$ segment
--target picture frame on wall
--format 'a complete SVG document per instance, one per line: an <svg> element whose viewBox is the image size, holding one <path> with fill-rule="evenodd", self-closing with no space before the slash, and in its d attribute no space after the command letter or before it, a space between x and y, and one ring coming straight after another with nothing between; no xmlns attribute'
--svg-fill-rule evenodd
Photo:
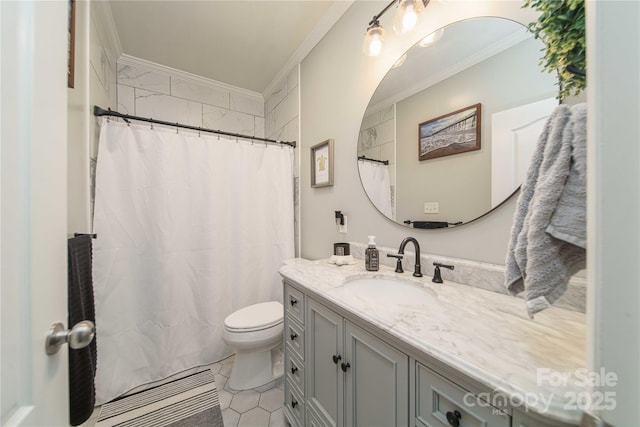
<svg viewBox="0 0 640 427"><path fill-rule="evenodd" d="M68 0L69 13L68 14L68 77L67 84L68 88L74 88L74 84L75 56L75 18L76 0Z"/></svg>
<svg viewBox="0 0 640 427"><path fill-rule="evenodd" d="M477 150L481 149L481 104L478 103L426 121L419 124L418 129L419 139L418 144L420 161Z"/></svg>
<svg viewBox="0 0 640 427"><path fill-rule="evenodd" d="M311 187L316 188L320 187L333 186L334 182L334 139L328 139L311 147L310 151L311 157Z"/></svg>

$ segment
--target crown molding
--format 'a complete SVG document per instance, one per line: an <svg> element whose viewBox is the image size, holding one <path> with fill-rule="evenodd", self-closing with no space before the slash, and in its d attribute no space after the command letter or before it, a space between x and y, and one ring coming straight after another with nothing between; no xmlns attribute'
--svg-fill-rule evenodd
<svg viewBox="0 0 640 427"><path fill-rule="evenodd" d="M317 24L283 66L273 79L265 88L263 92L264 99L268 99L269 96L275 92L281 82L308 54L342 16L346 11L356 0L348 0L346 1L334 1L333 3Z"/></svg>
<svg viewBox="0 0 640 427"><path fill-rule="evenodd" d="M185 80L216 89L221 89L241 94L264 101L263 95L257 92L231 85L174 68L125 54L121 54L118 59L118 64L127 65L145 69L151 71L161 72Z"/></svg>

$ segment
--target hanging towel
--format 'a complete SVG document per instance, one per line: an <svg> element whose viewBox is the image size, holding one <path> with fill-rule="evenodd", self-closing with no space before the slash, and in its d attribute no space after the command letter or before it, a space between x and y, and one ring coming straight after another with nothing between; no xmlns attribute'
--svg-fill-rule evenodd
<svg viewBox="0 0 640 427"><path fill-rule="evenodd" d="M68 324L70 328L77 323L84 320L89 320L95 323L95 312L92 279L92 244L90 235L80 235L68 240ZM95 387L94 380L96 368L96 338L94 338L90 345L81 349L69 349L69 390L70 424L76 426L81 424L92 416L95 403Z"/></svg>
<svg viewBox="0 0 640 427"><path fill-rule="evenodd" d="M556 108L547 122L535 149L517 204L506 261L506 286L510 293L517 294L524 291L527 308L530 317L554 303L565 292L569 277L585 267L586 255L584 245L586 230L585 226L586 206L586 107L584 103L573 106L561 105Z"/></svg>

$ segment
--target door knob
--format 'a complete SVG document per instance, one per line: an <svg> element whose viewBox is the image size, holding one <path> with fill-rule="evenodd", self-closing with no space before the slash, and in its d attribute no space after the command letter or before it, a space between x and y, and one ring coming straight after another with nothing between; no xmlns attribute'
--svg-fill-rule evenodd
<svg viewBox="0 0 640 427"><path fill-rule="evenodd" d="M88 320L87 320L76 323L71 330L65 330L64 325L59 322L52 325L46 337L45 346L46 354L51 355L56 354L64 343L69 343L69 346L73 349L80 349L89 345L92 341L95 335L95 327L94 323Z"/></svg>

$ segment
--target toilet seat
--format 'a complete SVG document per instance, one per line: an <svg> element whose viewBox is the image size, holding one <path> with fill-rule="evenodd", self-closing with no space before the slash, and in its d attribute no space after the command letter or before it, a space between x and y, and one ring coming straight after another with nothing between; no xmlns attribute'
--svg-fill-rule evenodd
<svg viewBox="0 0 640 427"><path fill-rule="evenodd" d="M229 332L238 332L238 333L259 331L277 326L283 322L283 306L278 302L273 301L269 302L255 304L241 309L226 317L224 321L224 328Z"/></svg>

